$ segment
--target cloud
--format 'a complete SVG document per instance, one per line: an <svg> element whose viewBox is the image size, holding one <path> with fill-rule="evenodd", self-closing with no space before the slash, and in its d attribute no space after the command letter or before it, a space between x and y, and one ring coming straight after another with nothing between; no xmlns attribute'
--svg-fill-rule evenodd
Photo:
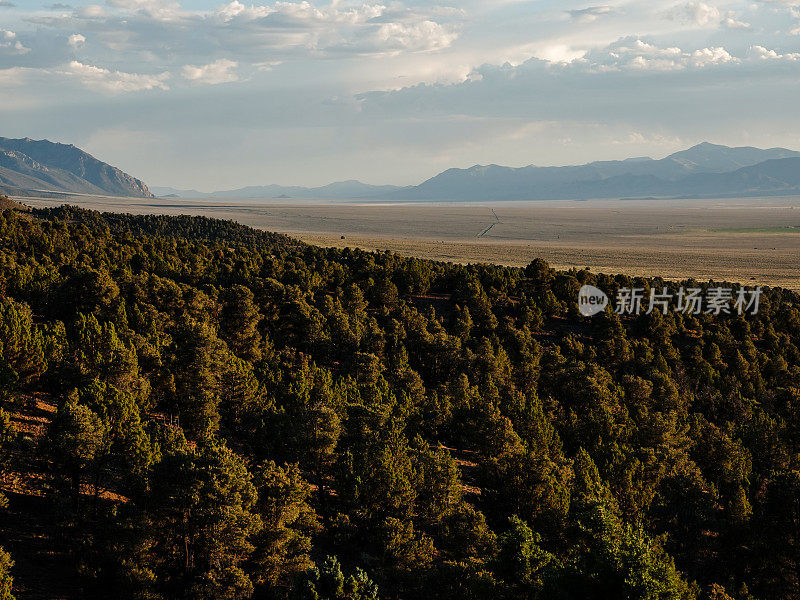
<svg viewBox="0 0 800 600"><path fill-rule="evenodd" d="M735 11L728 11L722 19L721 18L720 24L724 27L730 29L751 29L751 24L747 22L740 20L736 15Z"/></svg>
<svg viewBox="0 0 800 600"><path fill-rule="evenodd" d="M756 0L762 3L769 4L773 4L791 7L800 7L800 0Z"/></svg>
<svg viewBox="0 0 800 600"><path fill-rule="evenodd" d="M272 71L276 67L282 64L282 61L265 61L263 62L253 63L253 67L255 67L258 71L267 72Z"/></svg>
<svg viewBox="0 0 800 600"><path fill-rule="evenodd" d="M15 4L6 0L0 0L0 7L9 7L9 8L17 6Z"/></svg>
<svg viewBox="0 0 800 600"><path fill-rule="evenodd" d="M375 49L380 51L403 50L415 52L422 51L432 51L446 48L457 38L457 34L454 30L429 20L410 24L394 22L381 25L374 35Z"/></svg>
<svg viewBox="0 0 800 600"><path fill-rule="evenodd" d="M707 4L704 2L693 2L688 3L685 7L686 15L698 25L702 26L717 25L721 18L720 12L715 6Z"/></svg>
<svg viewBox="0 0 800 600"><path fill-rule="evenodd" d="M105 5L97 4L82 6L67 14L31 16L28 21L55 30L81 30L92 35L93 40L117 52L146 52L155 57L173 61L175 66L205 59L209 62L223 57L250 64L291 59L432 52L449 48L459 35L461 20L465 18L464 11L437 6L429 7L424 3L407 5L402 2L353 4L341 2L319 5L306 1L279 1L268 4L246 4L237 0L225 3L212 10L187 10L171 0L107 0Z"/></svg>
<svg viewBox="0 0 800 600"><path fill-rule="evenodd" d="M239 81L240 79L236 71L239 63L226 59L220 59L209 64L201 66L185 65L182 70L182 74L184 78L196 84L214 85Z"/></svg>
<svg viewBox="0 0 800 600"><path fill-rule="evenodd" d="M68 45L74 49L80 48L84 45L86 41L86 37L81 34L73 34L68 37L67 41Z"/></svg>
<svg viewBox="0 0 800 600"><path fill-rule="evenodd" d="M17 38L17 36L15 32L7 30L0 30L0 53L15 55L23 55L30 52L30 48L25 47Z"/></svg>
<svg viewBox="0 0 800 600"><path fill-rule="evenodd" d="M75 9L74 16L79 19L94 20L102 19L108 16L108 13L105 7L101 5L88 5L84 6L81 6Z"/></svg>
<svg viewBox="0 0 800 600"><path fill-rule="evenodd" d="M71 61L61 73L77 80L86 87L95 91L113 94L155 89L168 90L166 82L170 76L167 71L156 75L141 74L113 71L100 67L84 64L78 61Z"/></svg>
<svg viewBox="0 0 800 600"><path fill-rule="evenodd" d="M21 86L27 81L27 77L31 70L20 67L14 67L6 69L0 69L0 86L7 87L16 87Z"/></svg>
<svg viewBox="0 0 800 600"><path fill-rule="evenodd" d="M734 11L730 10L722 14L716 6L700 1L692 1L684 6L684 12L689 21L701 27L721 27L729 29L749 29L751 24L741 20Z"/></svg>
<svg viewBox="0 0 800 600"><path fill-rule="evenodd" d="M589 72L598 73L623 70L644 71L676 71L692 67L699 68L734 59L724 48L705 48L692 52L685 51L676 46L661 47L651 42L635 37L627 37L616 41L605 48L588 53L584 59L575 64Z"/></svg>
<svg viewBox="0 0 800 600"><path fill-rule="evenodd" d="M713 47L711 48L704 48L693 52L690 60L692 65L696 67L703 67L728 63L735 63L740 62L738 58L733 57L724 47Z"/></svg>
<svg viewBox="0 0 800 600"><path fill-rule="evenodd" d="M792 61L796 61L800 60L800 53L787 53L781 54L772 49L767 49L766 47L759 45L755 45L750 48L750 55L757 60L770 61L778 61L783 60Z"/></svg>
<svg viewBox="0 0 800 600"><path fill-rule="evenodd" d="M72 9L72 6L67 4L59 3L53 3L55 4L46 5L43 7L49 10L67 10Z"/></svg>
<svg viewBox="0 0 800 600"><path fill-rule="evenodd" d="M179 3L171 0L106 0L106 3L111 7L125 10L140 14L156 21L168 22L172 21L181 22L187 14L182 11Z"/></svg>
<svg viewBox="0 0 800 600"><path fill-rule="evenodd" d="M592 6L586 8L567 11L571 18L571 19L580 23L590 23L595 21L601 17L612 13L613 9L609 6Z"/></svg>

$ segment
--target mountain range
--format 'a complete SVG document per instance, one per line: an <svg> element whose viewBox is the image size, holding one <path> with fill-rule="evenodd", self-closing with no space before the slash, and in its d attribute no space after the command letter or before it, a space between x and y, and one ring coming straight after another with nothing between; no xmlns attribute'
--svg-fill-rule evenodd
<svg viewBox="0 0 800 600"><path fill-rule="evenodd" d="M141 181L114 167L103 162L74 146L51 142L47 140L13 139L0 137L0 192L11 195L30 195L35 192L145 197L154 197L147 186Z"/></svg>
<svg viewBox="0 0 800 600"><path fill-rule="evenodd" d="M0 192L12 195L30 195L31 191L42 192L147 197L212 198L276 198L476 201L662 197L735 197L800 194L800 152L779 148L732 147L703 143L660 159L641 157L615 161L599 161L581 165L556 167L477 165L465 169L451 168L415 186L368 185L353 179L318 187L268 185L210 192L153 186L152 191L141 181L73 146L42 140L0 138Z"/></svg>
<svg viewBox="0 0 800 600"><path fill-rule="evenodd" d="M449 169L415 186L374 186L351 180L314 188L276 185L258 186L208 193L170 188L153 188L154 193L161 196L208 198L286 198L353 199L450 200L473 201L705 196L746 196L792 194L800 193L800 152L779 148L730 147L706 143L702 143L658 160L647 157L632 158L618 161L599 161L576 166L548 167L529 166L517 168L494 165L478 165L465 169Z"/></svg>
<svg viewBox="0 0 800 600"><path fill-rule="evenodd" d="M184 190L168 187L153 186L152 191L159 197L225 198L314 198L325 199L348 198L375 198L403 190L403 187L388 185L370 185L354 180L348 180L317 187L287 186L274 185L258 186L252 186L236 189L206 193L195 190Z"/></svg>
<svg viewBox="0 0 800 600"><path fill-rule="evenodd" d="M798 192L800 184L800 153L780 148L764 150L750 147L733 148L703 143L689 149L672 154L662 159L636 158L619 161L600 161L577 166L551 167L530 166L515 168L493 165L447 170L420 184L392 193L390 197L403 199L472 200L531 200L609 198L659 196L751 195Z"/></svg>

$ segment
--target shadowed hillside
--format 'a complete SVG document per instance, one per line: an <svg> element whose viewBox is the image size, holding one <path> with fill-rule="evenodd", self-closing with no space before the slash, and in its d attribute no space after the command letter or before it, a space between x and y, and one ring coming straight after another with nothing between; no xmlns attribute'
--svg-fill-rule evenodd
<svg viewBox="0 0 800 600"><path fill-rule="evenodd" d="M54 143L47 140L17 139L0 138L0 189L12 193L18 190L37 190L121 196L152 197L150 191L143 182L114 167L100 161L72 145Z"/></svg>

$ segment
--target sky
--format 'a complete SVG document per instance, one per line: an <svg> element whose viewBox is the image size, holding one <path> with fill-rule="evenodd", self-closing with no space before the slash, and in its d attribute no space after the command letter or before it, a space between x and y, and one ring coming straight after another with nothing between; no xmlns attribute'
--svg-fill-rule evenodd
<svg viewBox="0 0 800 600"><path fill-rule="evenodd" d="M646 155L658 158L700 142L800 149L800 0L762 0L751 2L647 0L573 2L542 0L443 1L405 0L348 1L98 0L88 3L65 0L0 0L0 136L45 139L74 144L152 185L213 191L268 184L315 186L351 178L375 184L415 184L447 168L478 164L557 165Z"/></svg>

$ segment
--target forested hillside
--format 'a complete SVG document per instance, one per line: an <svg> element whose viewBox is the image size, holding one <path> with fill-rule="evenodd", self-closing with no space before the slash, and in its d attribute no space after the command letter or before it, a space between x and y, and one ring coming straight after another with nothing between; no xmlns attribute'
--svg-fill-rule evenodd
<svg viewBox="0 0 800 600"><path fill-rule="evenodd" d="M765 290L758 315L652 314L621 318L609 311L588 319L577 314L577 289L588 282L612 294L621 287L677 286L673 283L596 274L584 269L558 273L537 259L524 269L437 263L382 253L315 248L278 235L206 218L112 215L67 208L0 213L0 462L3 490L0 525L0 598L279 599L309 600L442 599L774 600L800 598L800 297L791 291Z"/></svg>

